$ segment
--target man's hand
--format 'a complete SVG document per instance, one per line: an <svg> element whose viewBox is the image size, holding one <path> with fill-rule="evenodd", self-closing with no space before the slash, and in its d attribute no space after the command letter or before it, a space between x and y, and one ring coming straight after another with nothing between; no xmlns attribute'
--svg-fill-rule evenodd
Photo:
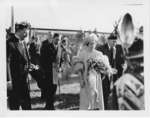
<svg viewBox="0 0 150 118"><path fill-rule="evenodd" d="M127 62L126 61L123 65L122 63L123 71L123 72L126 71L128 64L127 66Z"/></svg>
<svg viewBox="0 0 150 118"><path fill-rule="evenodd" d="M39 65L29 64L31 65L25 65L25 71L29 71L38 70L39 69Z"/></svg>
<svg viewBox="0 0 150 118"><path fill-rule="evenodd" d="M117 74L118 70L114 68L112 68L112 74Z"/></svg>
<svg viewBox="0 0 150 118"><path fill-rule="evenodd" d="M12 88L12 82L11 81L7 81L7 88L8 90L12 90L13 86Z"/></svg>
<svg viewBox="0 0 150 118"><path fill-rule="evenodd" d="M31 68L31 72L33 70L38 70L39 69L39 65L30 64L30 66L29 71Z"/></svg>

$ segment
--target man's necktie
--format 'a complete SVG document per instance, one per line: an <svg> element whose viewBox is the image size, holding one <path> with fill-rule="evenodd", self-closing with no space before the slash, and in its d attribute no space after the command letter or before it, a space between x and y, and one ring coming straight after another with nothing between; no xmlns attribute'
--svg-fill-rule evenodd
<svg viewBox="0 0 150 118"><path fill-rule="evenodd" d="M20 49L24 57L25 55L26 57L25 52L24 45L22 41L20 41L19 44Z"/></svg>
<svg viewBox="0 0 150 118"><path fill-rule="evenodd" d="M29 62L30 58L29 53L27 48L25 42L23 42L25 54Z"/></svg>
<svg viewBox="0 0 150 118"><path fill-rule="evenodd" d="M113 47L113 58L115 61L116 55L116 47Z"/></svg>
<svg viewBox="0 0 150 118"><path fill-rule="evenodd" d="M110 50L111 54L110 52L111 56L111 62L110 62L113 67L115 67L116 55L116 48L114 47L113 46Z"/></svg>

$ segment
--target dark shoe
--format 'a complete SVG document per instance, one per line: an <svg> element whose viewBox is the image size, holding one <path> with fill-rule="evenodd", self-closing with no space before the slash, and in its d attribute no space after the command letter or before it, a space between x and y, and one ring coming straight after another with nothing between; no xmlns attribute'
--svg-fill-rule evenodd
<svg viewBox="0 0 150 118"><path fill-rule="evenodd" d="M41 99L44 100L46 99L46 95L42 90L41 92Z"/></svg>
<svg viewBox="0 0 150 118"><path fill-rule="evenodd" d="M46 110L55 110L54 106L45 105L47 106L43 109Z"/></svg>

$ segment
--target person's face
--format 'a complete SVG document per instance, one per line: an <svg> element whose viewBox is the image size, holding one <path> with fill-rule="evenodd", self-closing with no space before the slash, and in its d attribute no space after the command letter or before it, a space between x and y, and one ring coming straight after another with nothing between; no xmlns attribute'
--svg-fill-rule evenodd
<svg viewBox="0 0 150 118"><path fill-rule="evenodd" d="M61 44L64 46L66 46L66 41L65 41Z"/></svg>
<svg viewBox="0 0 150 118"><path fill-rule="evenodd" d="M88 45L89 49L92 50L95 48L95 41L93 40L89 42Z"/></svg>
<svg viewBox="0 0 150 118"><path fill-rule="evenodd" d="M33 42L36 44L37 44L38 38L35 38Z"/></svg>
<svg viewBox="0 0 150 118"><path fill-rule="evenodd" d="M47 37L47 38L51 43L52 39L52 34L50 32Z"/></svg>
<svg viewBox="0 0 150 118"><path fill-rule="evenodd" d="M109 40L108 42L111 48L112 47L116 46L116 40Z"/></svg>
<svg viewBox="0 0 150 118"><path fill-rule="evenodd" d="M103 37L102 37L98 40L100 40L100 44L103 45L107 43L107 38Z"/></svg>
<svg viewBox="0 0 150 118"><path fill-rule="evenodd" d="M53 41L55 45L58 45L59 39L59 37L55 37Z"/></svg>
<svg viewBox="0 0 150 118"><path fill-rule="evenodd" d="M63 45L65 46L69 45L68 44L67 40L68 42L68 38L66 37L64 38L65 42L64 40Z"/></svg>
<svg viewBox="0 0 150 118"><path fill-rule="evenodd" d="M19 34L20 32L20 36L21 40L24 40L27 36L27 29L25 28L21 30L20 30Z"/></svg>

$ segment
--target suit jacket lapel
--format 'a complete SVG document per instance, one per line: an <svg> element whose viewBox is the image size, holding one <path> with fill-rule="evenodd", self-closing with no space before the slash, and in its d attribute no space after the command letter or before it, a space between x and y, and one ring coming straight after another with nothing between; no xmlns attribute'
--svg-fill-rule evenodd
<svg viewBox="0 0 150 118"><path fill-rule="evenodd" d="M28 51L26 43L24 41L23 45L24 43L24 48L25 54L27 58L28 62L30 60L30 56Z"/></svg>
<svg viewBox="0 0 150 118"><path fill-rule="evenodd" d="M25 50L24 49L22 45L21 47L21 43L20 45L18 41L16 44L15 44L17 49L22 57L27 61L28 60L26 54L25 55Z"/></svg>

